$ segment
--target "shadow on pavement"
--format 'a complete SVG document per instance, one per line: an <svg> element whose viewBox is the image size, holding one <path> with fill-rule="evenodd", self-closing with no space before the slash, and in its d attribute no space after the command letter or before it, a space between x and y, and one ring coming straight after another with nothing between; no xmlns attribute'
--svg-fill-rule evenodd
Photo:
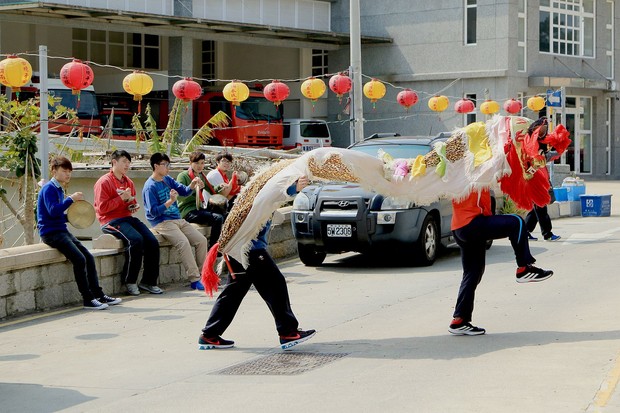
<svg viewBox="0 0 620 413"><path fill-rule="evenodd" d="M451 336L446 331L446 335L421 337L404 337L363 340L350 340L320 343L310 343L303 349L310 351L346 352L350 353L350 357L388 359L426 359L445 360L475 358L485 354L510 349L555 344L611 340L620 340L620 330L611 331L585 332L532 331L490 334L479 336Z"/></svg>
<svg viewBox="0 0 620 413"><path fill-rule="evenodd" d="M37 384L7 383L0 383L0 400L2 400L2 407L1 409L3 413L21 413L29 411L43 413L60 411L89 401L96 398L87 396L77 391L68 389L42 386ZM28 399L24 400L24 395L28 395Z"/></svg>

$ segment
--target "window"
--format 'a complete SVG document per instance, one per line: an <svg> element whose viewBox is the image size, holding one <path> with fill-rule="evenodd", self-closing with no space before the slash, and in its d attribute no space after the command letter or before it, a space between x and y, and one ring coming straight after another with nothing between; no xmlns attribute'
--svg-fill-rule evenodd
<svg viewBox="0 0 620 413"><path fill-rule="evenodd" d="M541 0L539 12L539 52L570 56L594 57L594 41L595 25L594 0Z"/></svg>
<svg viewBox="0 0 620 413"><path fill-rule="evenodd" d="M611 175L611 155L612 133L612 127L611 129L612 121L612 102L611 98L606 98L605 102L606 110L606 119L605 123L606 137L606 175Z"/></svg>
<svg viewBox="0 0 620 413"><path fill-rule="evenodd" d="M326 50L312 49L312 76L319 77L328 74L328 53Z"/></svg>
<svg viewBox="0 0 620 413"><path fill-rule="evenodd" d="M216 78L216 66L215 45L215 41L202 41L202 78L211 80Z"/></svg>
<svg viewBox="0 0 620 413"><path fill-rule="evenodd" d="M614 78L614 21L615 13L614 2L608 0L606 3L606 7L607 9L605 13L606 22L605 23L605 32L603 38L603 48L605 49L606 57L605 55L606 60L607 78L612 79Z"/></svg>
<svg viewBox="0 0 620 413"><path fill-rule="evenodd" d="M465 125L468 125L477 121L476 109L473 110L475 111L465 114ZM477 106L476 98L476 94L467 94L466 93L465 98L471 100L474 104L474 108L478 107Z"/></svg>
<svg viewBox="0 0 620 413"><path fill-rule="evenodd" d="M465 34L465 44L467 45L476 44L477 38L477 0L465 0L465 20L464 24Z"/></svg>
<svg viewBox="0 0 620 413"><path fill-rule="evenodd" d="M518 32L517 47L518 45L517 54L517 70L523 72L527 70L527 13L526 15L527 7L527 0L519 0L518 19Z"/></svg>
<svg viewBox="0 0 620 413"><path fill-rule="evenodd" d="M155 35L84 29L73 29L73 38L72 42L73 54L76 58L95 62L101 64L107 64L119 67L127 67L139 69L160 69L160 37Z"/></svg>

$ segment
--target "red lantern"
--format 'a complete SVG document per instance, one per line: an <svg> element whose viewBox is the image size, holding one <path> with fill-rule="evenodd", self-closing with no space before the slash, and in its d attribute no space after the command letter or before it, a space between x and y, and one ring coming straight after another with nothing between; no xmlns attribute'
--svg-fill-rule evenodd
<svg viewBox="0 0 620 413"><path fill-rule="evenodd" d="M459 113L464 114L469 113L475 110L475 107L474 102L468 99L459 99L455 104L454 108L457 113Z"/></svg>
<svg viewBox="0 0 620 413"><path fill-rule="evenodd" d="M337 94L338 98L341 100L343 94L347 93L351 90L352 86L352 80L347 76L340 73L331 77L329 81L329 86L332 91Z"/></svg>
<svg viewBox="0 0 620 413"><path fill-rule="evenodd" d="M60 75L61 80L64 85L71 89L73 94L79 94L80 90L84 89L92 84L94 78L94 74L91 68L77 59L75 59L71 62L66 64L61 68Z"/></svg>
<svg viewBox="0 0 620 413"><path fill-rule="evenodd" d="M522 109L522 103L519 101L512 98L513 99L506 100L503 105L504 110L508 113L512 114L516 114L520 112Z"/></svg>
<svg viewBox="0 0 620 413"><path fill-rule="evenodd" d="M289 87L285 84L276 80L274 80L264 88L263 93L266 99L272 102L277 106L284 100L289 96L290 91Z"/></svg>
<svg viewBox="0 0 620 413"><path fill-rule="evenodd" d="M175 82L172 89L174 96L186 102L193 101L202 95L202 88L199 84L188 77Z"/></svg>
<svg viewBox="0 0 620 413"><path fill-rule="evenodd" d="M397 98L397 102L408 110L411 106L415 105L418 101L418 96L414 90L407 88L398 93Z"/></svg>

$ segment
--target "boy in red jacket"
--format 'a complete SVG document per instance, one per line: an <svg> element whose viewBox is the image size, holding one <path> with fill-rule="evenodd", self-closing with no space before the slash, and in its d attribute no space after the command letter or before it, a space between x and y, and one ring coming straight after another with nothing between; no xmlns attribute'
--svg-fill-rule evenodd
<svg viewBox="0 0 620 413"><path fill-rule="evenodd" d="M146 225L133 215L140 207L135 198L136 194L134 183L127 176L131 163L131 156L125 150L115 150L111 156L112 167L109 173L101 177L96 183L94 189L94 206L103 232L113 235L122 240L126 248L126 259L123 270L122 281L126 286L128 293L132 295L139 295L141 289L153 294L160 294L164 291L157 286L160 256L159 244L154 235ZM141 282L137 284L138 275L143 261L144 269Z"/></svg>

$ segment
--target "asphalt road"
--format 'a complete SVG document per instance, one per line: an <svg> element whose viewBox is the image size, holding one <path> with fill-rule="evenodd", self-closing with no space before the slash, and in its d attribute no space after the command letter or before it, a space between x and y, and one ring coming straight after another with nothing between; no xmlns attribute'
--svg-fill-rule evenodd
<svg viewBox="0 0 620 413"><path fill-rule="evenodd" d="M236 340L235 349L198 351L197 338L215 300L175 285L162 296L127 297L121 305L97 313L73 308L0 323L0 412L194 412L273 412L280 411L313 412L615 412L620 411L620 366L619 279L620 209L616 208L610 218L563 218L554 221L554 232L562 236L560 242L532 242L531 248L540 266L556 271L552 279L536 284L516 284L513 253L507 240L497 241L487 255L487 271L478 289L474 323L487 329L486 336L456 337L447 332L461 276L459 250L448 251L432 267L411 268L392 263L388 256L366 258L353 254L327 257L326 265L316 269L305 267L293 259L280 264L287 277L293 308L303 328L317 328L317 336L289 352L281 352L270 313L256 292L251 290L224 338Z"/></svg>

